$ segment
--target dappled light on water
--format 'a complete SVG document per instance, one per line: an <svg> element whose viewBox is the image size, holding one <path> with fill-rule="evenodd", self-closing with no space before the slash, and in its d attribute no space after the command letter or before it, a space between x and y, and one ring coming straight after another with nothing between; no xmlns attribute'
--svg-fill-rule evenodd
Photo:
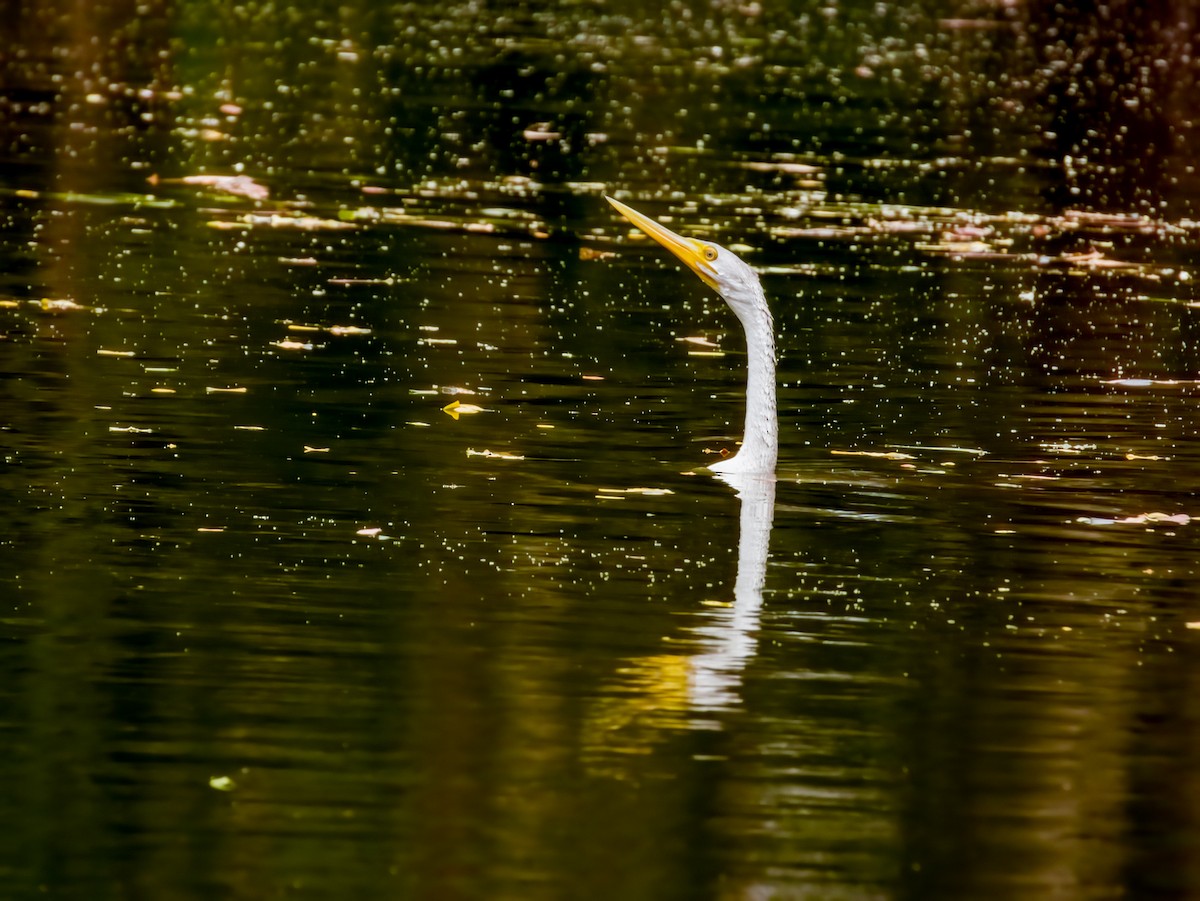
<svg viewBox="0 0 1200 901"><path fill-rule="evenodd" d="M1182 5L912 4L569 4L549 9L472 4L103 3L17 3L0 67L0 471L6 503L0 726L6 738L0 867L12 896L551 898L1183 897L1200 893L1200 867L1187 853L1200 831L1196 469L1200 458L1200 203L1195 26ZM747 356L742 331L722 301L603 201L626 200L675 231L729 247L760 274L777 328L780 449L774 478L739 480L706 469L740 448Z"/></svg>

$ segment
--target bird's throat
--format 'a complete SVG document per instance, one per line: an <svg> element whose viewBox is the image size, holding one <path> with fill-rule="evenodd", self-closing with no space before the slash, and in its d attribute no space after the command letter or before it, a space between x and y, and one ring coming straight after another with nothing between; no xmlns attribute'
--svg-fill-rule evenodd
<svg viewBox="0 0 1200 901"><path fill-rule="evenodd" d="M737 456L748 455L755 463L754 470L774 471L778 450L778 432L776 386L776 365L773 326L770 314L755 316L753 322L746 322L748 369L745 424L742 447Z"/></svg>
<svg viewBox="0 0 1200 901"><path fill-rule="evenodd" d="M776 366L773 320L765 303L739 316L746 333L748 361L745 422L742 445L737 454L710 466L712 470L720 472L750 472L773 473L778 455L778 430L776 388Z"/></svg>

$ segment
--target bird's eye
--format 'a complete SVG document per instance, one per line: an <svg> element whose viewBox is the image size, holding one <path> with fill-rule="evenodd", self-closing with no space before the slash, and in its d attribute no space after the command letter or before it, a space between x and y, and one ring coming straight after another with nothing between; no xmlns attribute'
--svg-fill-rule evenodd
<svg viewBox="0 0 1200 901"><path fill-rule="evenodd" d="M718 254L717 250L710 246L704 248L703 254L705 259L710 262L715 260L717 258Z"/></svg>

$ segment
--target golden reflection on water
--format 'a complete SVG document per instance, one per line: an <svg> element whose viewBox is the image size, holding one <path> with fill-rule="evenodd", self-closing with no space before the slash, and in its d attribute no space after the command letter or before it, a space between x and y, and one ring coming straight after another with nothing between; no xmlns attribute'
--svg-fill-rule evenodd
<svg viewBox="0 0 1200 901"><path fill-rule="evenodd" d="M688 728L698 718L739 707L742 672L754 657L768 560L770 536L774 515L775 477L724 473L715 477L738 493L739 511L736 571L732 601L715 602L679 642L686 645L674 653L657 654L633 660L618 671L621 689L602 698L589 713L584 738L584 751L599 755L645 753L662 738L662 729Z"/></svg>

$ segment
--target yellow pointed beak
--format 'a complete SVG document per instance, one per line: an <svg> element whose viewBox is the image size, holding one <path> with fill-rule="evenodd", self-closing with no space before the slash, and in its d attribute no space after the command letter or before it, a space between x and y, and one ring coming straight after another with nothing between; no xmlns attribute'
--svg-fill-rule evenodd
<svg viewBox="0 0 1200 901"><path fill-rule="evenodd" d="M711 288L719 290L714 273L705 257L706 244L700 241L678 235L657 222L609 196L605 195L605 199L619 212L641 230L673 253Z"/></svg>

